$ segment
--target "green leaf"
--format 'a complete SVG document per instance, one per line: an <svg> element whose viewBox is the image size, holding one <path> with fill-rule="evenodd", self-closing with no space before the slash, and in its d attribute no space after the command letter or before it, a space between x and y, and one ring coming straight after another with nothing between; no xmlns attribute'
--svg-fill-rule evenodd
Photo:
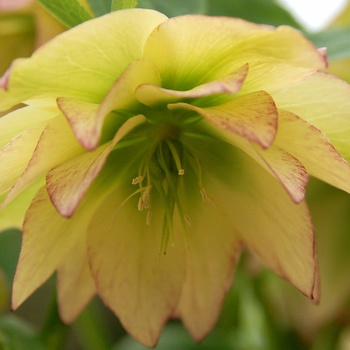
<svg viewBox="0 0 350 350"><path fill-rule="evenodd" d="M95 14L97 16L101 16L103 15L111 12L112 4L112 0L88 0L88 2L92 10Z"/></svg>
<svg viewBox="0 0 350 350"><path fill-rule="evenodd" d="M158 350L218 350L216 349L225 350L229 350L234 349L230 339L220 332L214 332L200 344L197 344L190 335L188 331L184 329L182 325L177 322L172 322L165 327L165 328L162 332L159 342L156 348ZM126 337L116 344L111 350L147 350L148 348L140 344L127 335Z"/></svg>
<svg viewBox="0 0 350 350"><path fill-rule="evenodd" d="M43 6L56 18L67 27L73 27L92 18L90 15L80 4L77 0L37 0Z"/></svg>
<svg viewBox="0 0 350 350"><path fill-rule="evenodd" d="M7 315L0 318L0 349L3 350L43 350L45 349L40 341L36 331L28 324L23 321L17 317L13 315Z"/></svg>
<svg viewBox="0 0 350 350"><path fill-rule="evenodd" d="M309 34L309 39L314 42L317 47L327 47L327 55L329 60L335 60L350 57L350 39L349 41L350 33L350 26L345 28L334 28L314 34Z"/></svg>
<svg viewBox="0 0 350 350"><path fill-rule="evenodd" d="M242 18L257 23L270 24L276 26L284 24L293 26L293 27L301 29L301 25L293 18L289 12L282 7L274 0L208 0L208 14L213 15L217 15L237 17Z"/></svg>
<svg viewBox="0 0 350 350"><path fill-rule="evenodd" d="M137 6L138 0L112 0L112 8L111 6L112 11L113 11L130 8L134 8Z"/></svg>
<svg viewBox="0 0 350 350"><path fill-rule="evenodd" d="M145 8L149 8L157 10L163 13L169 17L172 17L185 14L193 14L197 13L202 14L206 13L207 9L207 0L147 0L139 0L138 7Z"/></svg>

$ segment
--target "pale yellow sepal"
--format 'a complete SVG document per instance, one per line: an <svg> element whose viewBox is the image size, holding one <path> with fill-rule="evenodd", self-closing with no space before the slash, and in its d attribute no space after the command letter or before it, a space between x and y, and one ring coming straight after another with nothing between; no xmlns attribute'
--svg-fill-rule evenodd
<svg viewBox="0 0 350 350"><path fill-rule="evenodd" d="M15 104L31 98L51 97L55 98L59 96L80 99L92 102L100 102L107 93L115 81L132 61L141 57L146 39L152 30L168 18L162 14L153 10L139 9L130 9L114 12L105 16L97 18L92 21L88 21L60 35L36 51L31 58L15 61L4 84L7 91L0 91L0 110L4 110Z"/></svg>
<svg viewBox="0 0 350 350"><path fill-rule="evenodd" d="M277 131L278 119L278 112L273 100L270 95L263 91L258 91L235 98L231 101L214 107L200 108L190 104L181 102L168 105L169 110L183 109L192 110L205 118L217 128L224 131L229 131L257 144L264 148L268 148L272 143L275 137Z"/></svg>
<svg viewBox="0 0 350 350"><path fill-rule="evenodd" d="M71 248L71 251L67 253L63 262L58 268L57 284L58 294L59 313L63 321L68 324L74 321L96 293L95 286L88 263L86 245L81 240Z"/></svg>
<svg viewBox="0 0 350 350"><path fill-rule="evenodd" d="M43 130L33 153L27 165L22 173L14 184L7 196L3 204L6 205L10 202L20 193L39 178L46 175L47 172L53 167L78 154L82 153L83 150L76 140L67 123L63 116L59 116L49 121Z"/></svg>
<svg viewBox="0 0 350 350"><path fill-rule="evenodd" d="M180 99L198 98L218 94L235 94L241 87L248 73L248 65L244 65L244 66L221 79L202 84L186 91L181 91L165 89L159 86L147 84L143 84L136 89L135 94L139 101L148 106L154 106L164 104L172 103L182 100Z"/></svg>

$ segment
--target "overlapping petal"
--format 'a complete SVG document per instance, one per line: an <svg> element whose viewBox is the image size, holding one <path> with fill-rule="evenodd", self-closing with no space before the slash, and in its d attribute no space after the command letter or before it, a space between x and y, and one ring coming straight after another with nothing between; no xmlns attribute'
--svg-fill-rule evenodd
<svg viewBox="0 0 350 350"><path fill-rule="evenodd" d="M34 151L26 167L21 175L10 190L3 204L6 205L15 198L15 197L39 178L44 175L53 167L78 154L82 153L82 148L76 140L65 120L62 116L58 116L47 123L41 134Z"/></svg>
<svg viewBox="0 0 350 350"><path fill-rule="evenodd" d="M75 243L83 241L88 220L80 220L70 221L61 217L55 210L47 194L45 186L37 194L33 200L31 206L27 212L23 227L23 236L22 247L14 282L12 302L13 308L17 308L29 295L50 277L52 273L56 270ZM88 211L86 215L85 219L88 218Z"/></svg>
<svg viewBox="0 0 350 350"><path fill-rule="evenodd" d="M55 107L48 110L42 109L23 107L5 115L0 118L0 126L2 134L1 133L0 147L4 146L12 139L16 136L28 129L32 129L37 125L43 125L43 123L57 116L59 112Z"/></svg>
<svg viewBox="0 0 350 350"><path fill-rule="evenodd" d="M0 230L6 230L4 229L14 228L21 229L23 225L25 214L31 203L36 193L45 183L45 179L41 178L20 194L9 204L4 208L0 209ZM5 198L6 194L0 197L2 200Z"/></svg>
<svg viewBox="0 0 350 350"><path fill-rule="evenodd" d="M4 110L21 102L29 105L0 120L5 134L0 158L4 174L0 188L6 206L0 214L0 223L19 225L28 207L23 226L23 244L14 283L13 306L17 307L54 272L58 271L59 308L64 322L72 322L96 292L133 336L147 346L154 346L165 322L171 317L180 317L195 339L201 340L213 326L233 277L234 268L241 246L245 245L278 275L290 281L304 294L316 301L320 297L312 220L304 202L308 173L349 192L350 165L336 152L345 150L349 137L350 86L320 72L326 65L325 56L297 31L289 27L271 28L236 19L190 15L169 19L156 11L136 9L116 12L83 24L59 36L26 60L18 60L0 82L0 109ZM18 221L12 217L17 199L22 201ZM10 218L3 220L2 213Z"/></svg>
<svg viewBox="0 0 350 350"><path fill-rule="evenodd" d="M240 89L248 72L248 65L244 65L236 71L220 79L203 84L186 91L180 91L165 89L159 86L147 84L142 84L136 89L135 94L139 101L148 106L153 106L177 102L178 100L199 98L216 94L234 94Z"/></svg>
<svg viewBox="0 0 350 350"><path fill-rule="evenodd" d="M8 93L1 92L0 110L4 110L18 103L32 98L50 97L55 100L58 96L81 99L92 102L100 102L116 80L128 65L134 60L141 57L145 42L150 33L157 25L166 20L166 16L156 11L140 9L131 9L123 11L117 11L113 13L82 24L69 31L62 34L36 51L31 58L24 60L18 60L14 63L4 85Z"/></svg>
<svg viewBox="0 0 350 350"><path fill-rule="evenodd" d="M347 146L350 138L350 128L349 121L350 101L349 97L350 91L350 85L347 83L335 77L322 72L318 72L299 83L275 92L273 95L277 106L282 109L288 110L316 127L326 135L335 147L346 159L350 159L350 148Z"/></svg>
<svg viewBox="0 0 350 350"><path fill-rule="evenodd" d="M267 172L249 160L245 159L245 168L247 172L247 181L242 183L241 191L234 194L236 199L233 203L230 195L222 200L234 215L233 223L237 226L241 234L242 239L251 251L259 257L265 265L272 269L278 275L289 281L308 297L317 302L319 298L318 270L317 266L313 226L309 212L304 202L295 205L279 183L273 179Z"/></svg>
<svg viewBox="0 0 350 350"><path fill-rule="evenodd" d="M66 117L77 138L84 148L91 150L97 147L103 127L104 122L108 114L113 110L130 111L137 110L139 104L135 97L134 93L137 87L142 84L160 84L159 72L152 62L144 59L140 59L133 62L129 65L113 85L100 104L97 104L69 98L58 98L57 102L59 107ZM116 119L114 122L117 123Z"/></svg>
<svg viewBox="0 0 350 350"><path fill-rule="evenodd" d="M92 183L98 175L105 164L107 158L114 147L130 130L144 121L144 116L138 116L128 120L117 132L113 140L102 145L94 151L79 155L57 166L48 172L46 179L47 190L52 201L58 212L64 217L71 217L74 213L86 192L87 192Z"/></svg>
<svg viewBox="0 0 350 350"><path fill-rule="evenodd" d="M145 45L144 57L154 62L162 73L162 86L169 89L178 90L188 90L198 85L226 75L252 60L267 57L274 58L276 62L286 60L292 64L315 68L325 67L324 57L316 51L312 44L303 37L300 33L293 29L285 27L281 27L277 30L272 27L256 25L242 20L220 17L210 17L194 15L185 16L173 18L161 24L157 30L152 32Z"/></svg>
<svg viewBox="0 0 350 350"><path fill-rule="evenodd" d="M96 292L94 280L93 280L88 263L86 245L80 239L65 256L64 260L58 268L57 286L58 292L58 300L60 315L63 321L70 324L80 313L95 294Z"/></svg>
<svg viewBox="0 0 350 350"><path fill-rule="evenodd" d="M187 103L180 103L168 105L170 110L180 109L186 109L195 111L206 119L220 130L230 131L260 145L262 148L268 148L272 143L275 137L277 131L278 119L278 112L273 100L270 95L263 91L258 91L253 93L236 98L231 101L224 104L213 107L201 108L195 106Z"/></svg>
<svg viewBox="0 0 350 350"><path fill-rule="evenodd" d="M31 158L40 137L45 126L45 124L41 126L27 130L18 135L14 138L4 147L0 150L1 174L1 180L0 193L2 194L9 191L13 185L22 174Z"/></svg>
<svg viewBox="0 0 350 350"><path fill-rule="evenodd" d="M121 206L128 195L122 188L111 194L96 212L88 229L88 255L97 290L102 299L116 314L125 328L138 340L147 346L155 346L163 325L172 314L180 295L182 285L185 275L185 267L186 263L184 243L181 237L176 237L176 243L174 247L169 247L166 256L160 255L159 247L160 247L163 218L159 207L153 209L150 226L146 224L147 218L147 212L137 212L137 199L133 198Z"/></svg>
<svg viewBox="0 0 350 350"><path fill-rule="evenodd" d="M181 297L176 309L176 315L180 317L192 335L197 341L201 341L208 333L212 328L216 322L225 296L231 285L234 273L235 264L239 256L241 245L241 239L238 234L236 227L221 207L215 207L209 203L199 203L197 202L195 206L187 207L186 211L191 223L187 240L188 248L186 252L186 278L183 284L182 289ZM217 193L213 190L214 186L211 183L206 190L210 193ZM202 220L204 216L207 220Z"/></svg>
<svg viewBox="0 0 350 350"><path fill-rule="evenodd" d="M280 111L280 121L278 133L274 144L281 147L289 152L297 158L306 168L308 173L318 178L350 193L350 164L342 157L323 133L318 129L306 121L291 113L286 111Z"/></svg>

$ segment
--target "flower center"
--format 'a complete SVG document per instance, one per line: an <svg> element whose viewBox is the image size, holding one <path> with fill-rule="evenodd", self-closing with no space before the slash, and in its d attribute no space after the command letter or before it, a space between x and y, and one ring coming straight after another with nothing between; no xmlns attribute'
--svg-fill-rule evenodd
<svg viewBox="0 0 350 350"><path fill-rule="evenodd" d="M184 213L182 199L178 189L185 174L185 170L183 166L184 162L190 155L179 139L180 135L180 129L174 125L168 124L163 124L156 127L153 134L154 143L149 152L143 159L139 165L138 174L132 181L132 185L136 185L140 188L134 194L139 193L138 210L142 211L147 209L147 216L146 223L150 225L152 213L151 197L154 190L161 200L164 211L162 234L162 238L160 246L160 253L166 253L170 241L174 244L174 227L173 222L176 209L180 217L183 229L185 234L187 233L188 221Z"/></svg>

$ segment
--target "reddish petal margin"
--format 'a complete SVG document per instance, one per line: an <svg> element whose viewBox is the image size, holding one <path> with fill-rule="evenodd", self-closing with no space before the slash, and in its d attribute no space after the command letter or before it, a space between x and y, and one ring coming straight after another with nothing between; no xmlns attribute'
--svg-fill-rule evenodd
<svg viewBox="0 0 350 350"><path fill-rule="evenodd" d="M45 187L43 187L38 192L34 198L26 214L23 229L23 235L22 246L18 264L14 280L12 300L12 306L15 310L35 290L46 281L61 263L64 259L67 253L81 237L85 232L88 221L70 221L62 218L55 210L47 194Z"/></svg>
<svg viewBox="0 0 350 350"><path fill-rule="evenodd" d="M154 106L160 104L174 103L183 98L199 98L216 94L233 94L239 91L248 73L248 65L246 64L236 71L220 79L199 85L190 90L185 91L181 91L165 89L159 86L147 84L143 84L138 87L135 92L137 99L144 104L148 106Z"/></svg>
<svg viewBox="0 0 350 350"><path fill-rule="evenodd" d="M123 187L111 194L101 206L92 219L88 234L88 252L90 264L95 281L98 293L104 301L119 318L126 330L140 342L149 347L155 346L164 324L171 315L179 300L182 285L185 275L185 250L183 242L177 236L175 247L169 247L166 255L159 255L163 220L162 208L152 206L152 216L150 225L146 225L147 213L137 211L137 198L132 198L122 205L128 195Z"/></svg>
<svg viewBox="0 0 350 350"><path fill-rule="evenodd" d="M280 276L292 283L305 295L316 302L319 300L318 270L316 256L314 231L309 211L305 203L295 204L286 193L280 184L262 168L247 157L244 166L247 172L241 191L234 194L236 199L233 203L229 195L226 199L226 205L234 212L233 221L240 231L242 239L251 251L255 253L263 262L267 266Z"/></svg>
<svg viewBox="0 0 350 350"><path fill-rule="evenodd" d="M53 167L61 163L82 152L83 150L76 141L67 123L63 117L59 116L49 121L43 131L30 160L26 168L10 190L3 204L6 205L25 189L39 178L45 175Z"/></svg>
<svg viewBox="0 0 350 350"><path fill-rule="evenodd" d="M317 128L294 114L287 111L280 111L280 121L278 133L275 142L275 144L284 149L298 159L306 168L309 174L345 191L350 193L350 165L338 152L326 136Z"/></svg>
<svg viewBox="0 0 350 350"><path fill-rule="evenodd" d="M169 104L168 108L172 110L179 109L185 109L194 111L205 118L216 127L220 130L228 131L238 135L258 144L263 148L268 148L272 143L277 132L278 118L278 112L274 102L270 95L263 91L259 91L238 97L229 102L215 107L201 108L185 103Z"/></svg>
<svg viewBox="0 0 350 350"><path fill-rule="evenodd" d="M1 180L0 187L0 195L10 190L11 188L21 175L26 168L28 163L30 160L45 126L44 124L25 131L15 137L4 147L0 151L0 162L1 166L0 173Z"/></svg>
<svg viewBox="0 0 350 350"><path fill-rule="evenodd" d="M139 104L135 96L136 87L142 84L160 84L160 78L158 70L152 62L144 59L140 59L131 63L116 81L103 99L100 104L93 103L70 98L58 97L57 102L58 106L66 117L77 139L86 150L92 150L97 148L106 116L113 110L126 110L133 111Z"/></svg>
<svg viewBox="0 0 350 350"><path fill-rule="evenodd" d="M120 128L112 141L105 144L93 151L84 153L63 163L49 171L46 178L47 190L52 201L58 212L64 217L71 217L75 212L79 204L87 191L102 169L110 153L118 142L131 130L138 125L144 122L145 118L142 116L135 116L124 123Z"/></svg>
<svg viewBox="0 0 350 350"><path fill-rule="evenodd" d="M222 211L222 208L216 207L209 203L198 202L185 209L191 223L187 240L188 247L187 254L186 277L181 296L176 312L176 316L180 317L194 338L201 342L214 326L220 313L224 298L231 285L237 260L240 254L241 240L230 217ZM220 186L214 189L212 178L211 185L205 187L207 191L214 195L221 190Z"/></svg>
<svg viewBox="0 0 350 350"><path fill-rule="evenodd" d="M292 155L283 149L279 148L274 145L266 150L262 150L253 145L250 145L256 152L260 159L255 156L255 160L273 175L283 186L291 198L296 204L299 203L305 199L306 192L306 188L309 178L307 171L302 163Z"/></svg>

